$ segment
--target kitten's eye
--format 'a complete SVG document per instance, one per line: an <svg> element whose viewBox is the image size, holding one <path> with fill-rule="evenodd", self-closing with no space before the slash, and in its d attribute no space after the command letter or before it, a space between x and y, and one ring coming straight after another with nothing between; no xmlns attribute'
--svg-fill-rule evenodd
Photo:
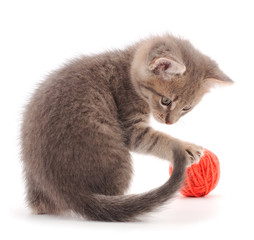
<svg viewBox="0 0 254 240"><path fill-rule="evenodd" d="M187 111L191 109L191 106L188 106L182 109L183 111Z"/></svg>
<svg viewBox="0 0 254 240"><path fill-rule="evenodd" d="M161 104L167 106L169 106L170 105L172 101L168 98L164 97L162 97L161 100Z"/></svg>

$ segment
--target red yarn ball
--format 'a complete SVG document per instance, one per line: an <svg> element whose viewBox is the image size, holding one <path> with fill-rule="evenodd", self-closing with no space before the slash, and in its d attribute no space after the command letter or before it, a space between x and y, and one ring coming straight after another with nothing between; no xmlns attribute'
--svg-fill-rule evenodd
<svg viewBox="0 0 254 240"><path fill-rule="evenodd" d="M188 197L201 197L206 195L210 193L217 185L219 180L220 174L220 168L219 161L216 155L210 151L206 149L204 151L204 155L203 155L198 163L193 164L187 169L185 179L182 187L180 191L181 194ZM171 176L173 169L173 168L171 164L169 170Z"/></svg>

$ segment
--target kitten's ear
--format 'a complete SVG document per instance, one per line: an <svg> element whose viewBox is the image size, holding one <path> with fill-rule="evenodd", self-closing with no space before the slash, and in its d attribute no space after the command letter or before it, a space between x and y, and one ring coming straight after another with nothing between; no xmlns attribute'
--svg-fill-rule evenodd
<svg viewBox="0 0 254 240"><path fill-rule="evenodd" d="M153 72L153 73L157 75L161 75L165 78L171 78L169 77L175 74L182 74L185 72L186 68L183 64L178 63L178 62L167 57L161 57L153 60L149 65L149 70Z"/></svg>
<svg viewBox="0 0 254 240"><path fill-rule="evenodd" d="M208 75L206 79L205 80L206 85L208 85L208 87L213 87L217 86L230 85L234 83L235 82L231 79L224 73L219 69L215 69L217 70L213 73Z"/></svg>

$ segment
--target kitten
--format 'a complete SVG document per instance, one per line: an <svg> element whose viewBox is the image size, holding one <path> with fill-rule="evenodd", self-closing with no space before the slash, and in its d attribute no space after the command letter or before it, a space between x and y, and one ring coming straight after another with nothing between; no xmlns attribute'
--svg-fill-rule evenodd
<svg viewBox="0 0 254 240"><path fill-rule="evenodd" d="M186 40L179 39L169 35L158 37L152 37L142 41L122 51L114 51L94 56L83 57L73 61L49 76L38 88L28 104L24 113L21 136L22 144L22 157L27 187L27 199L32 209L39 214L58 214L67 210L71 210L80 215L91 220L112 221L132 221L139 215L150 211L164 203L174 195L180 187L184 178L186 166L198 161L202 154L203 148L194 144L185 142L154 130L148 126L148 120L150 113L161 123L172 124L195 107L205 93L215 84L233 82L218 67L216 63L198 51ZM132 172L132 164L130 151L150 154L171 161L174 166L174 172L168 181L160 187L149 192L135 195L123 195L130 183Z"/></svg>

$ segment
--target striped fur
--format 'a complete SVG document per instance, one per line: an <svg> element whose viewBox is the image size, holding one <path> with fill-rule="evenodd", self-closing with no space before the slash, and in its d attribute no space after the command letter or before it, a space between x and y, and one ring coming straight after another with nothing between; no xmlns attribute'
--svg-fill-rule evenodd
<svg viewBox="0 0 254 240"><path fill-rule="evenodd" d="M30 206L36 213L58 214L68 210L72 210L82 216L93 220L110 221L131 221L139 215L150 211L159 206L172 197L181 185L185 171L186 165L199 160L203 147L181 141L165 134L153 130L148 124L150 113L161 123L175 123L183 114L182 109L189 105L193 108L200 100L203 95L214 82L231 82L229 78L219 70L215 62L192 47L188 41L175 38L169 35L155 37L144 40L124 50L114 51L92 56L86 56L75 60L53 73L40 85L31 98L24 113L21 136L22 152L22 158L27 187L27 199ZM170 161L175 165L173 175L164 185L147 193L135 195L123 195L130 183L132 172L132 166L130 151L134 151L153 155ZM161 100L162 95L172 100L172 104L168 106L162 105Z"/></svg>

